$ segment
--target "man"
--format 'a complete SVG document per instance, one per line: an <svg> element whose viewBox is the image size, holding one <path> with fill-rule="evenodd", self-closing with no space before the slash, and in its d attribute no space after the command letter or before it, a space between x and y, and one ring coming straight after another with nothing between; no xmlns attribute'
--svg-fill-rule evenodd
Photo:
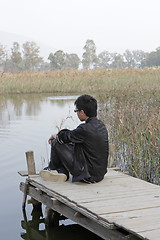
<svg viewBox="0 0 160 240"><path fill-rule="evenodd" d="M64 129L59 132L56 136L52 135L48 142L51 144L51 157L49 165L47 169L40 172L40 176L47 180L54 181L65 181L69 179L69 172L72 176L72 181L74 182L83 181L89 183L93 183L101 181L104 177L107 171L108 158L109 150L108 137L108 133L106 128L103 122L97 119L97 103L96 99L89 95L81 95L75 102L75 111L80 121L85 121L85 123L80 124L76 129L72 130Z"/></svg>

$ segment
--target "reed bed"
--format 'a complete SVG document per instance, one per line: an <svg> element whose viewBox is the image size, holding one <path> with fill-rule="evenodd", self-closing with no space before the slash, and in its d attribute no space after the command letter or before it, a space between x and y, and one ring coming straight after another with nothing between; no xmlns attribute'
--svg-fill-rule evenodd
<svg viewBox="0 0 160 240"><path fill-rule="evenodd" d="M103 69L89 70L66 70L34 73L26 72L14 74L3 74L0 78L0 94L17 93L74 93L91 93L97 97L99 101L99 116L105 123L109 131L110 142L115 145L115 165L120 166L123 171L127 171L132 175L156 184L160 184L160 96L160 69L156 68L156 69L151 68L149 69L123 69L107 70Z"/></svg>
<svg viewBox="0 0 160 240"><path fill-rule="evenodd" d="M115 166L119 166L122 171L128 171L130 175L137 177L142 179L156 184L160 184L160 102L159 93L141 92L124 93L118 94L111 98L106 95L100 96L101 101L100 107L99 116L106 124L109 130L110 142L115 145Z"/></svg>
<svg viewBox="0 0 160 240"><path fill-rule="evenodd" d="M35 93L58 92L93 92L101 91L133 90L145 90L152 91L159 90L160 88L159 84L160 80L160 69L121 69L107 70L103 69L89 70L74 70L70 69L68 70L55 71L47 72L21 72L12 74L8 73L1 75L0 80L0 94L9 93Z"/></svg>

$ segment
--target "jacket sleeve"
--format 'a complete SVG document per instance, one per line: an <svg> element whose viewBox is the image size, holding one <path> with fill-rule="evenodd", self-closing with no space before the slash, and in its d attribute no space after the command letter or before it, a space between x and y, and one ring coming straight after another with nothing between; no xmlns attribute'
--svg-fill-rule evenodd
<svg viewBox="0 0 160 240"><path fill-rule="evenodd" d="M64 129L60 131L57 135L57 141L62 144L63 143L71 143L69 142L76 143L82 143L84 141L85 137L85 132L84 130L85 124L83 124L79 125L76 129L72 130Z"/></svg>

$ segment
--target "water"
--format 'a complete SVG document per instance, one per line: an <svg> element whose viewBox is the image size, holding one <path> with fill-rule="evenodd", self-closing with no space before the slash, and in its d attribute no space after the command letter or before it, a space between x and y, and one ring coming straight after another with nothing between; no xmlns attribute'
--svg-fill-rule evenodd
<svg viewBox="0 0 160 240"><path fill-rule="evenodd" d="M34 150L36 169L40 170L48 164L50 152L50 147L48 143L48 139L50 135L56 133L61 128L68 128L73 129L80 123L74 111L74 102L77 96L63 96L29 95L17 95L15 96L0 97L0 177L0 235L2 240L19 239L38 240L42 239L46 240L77 239L98 239L98 237L80 227L69 220L61 221L60 227L49 232L46 231L44 223L33 222L31 214L32 210L32 205L26 205L27 230L24 227L24 217L21 206L22 206L23 193L19 189L19 183L26 180L16 173L20 170L27 170L25 155L26 151Z"/></svg>

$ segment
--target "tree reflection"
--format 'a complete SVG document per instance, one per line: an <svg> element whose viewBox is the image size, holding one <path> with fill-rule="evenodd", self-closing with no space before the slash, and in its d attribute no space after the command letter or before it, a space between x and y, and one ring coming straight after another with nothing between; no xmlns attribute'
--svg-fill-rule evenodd
<svg viewBox="0 0 160 240"><path fill-rule="evenodd" d="M38 95L34 95L30 94L31 95L20 95L2 96L0 98L0 120L4 126L8 124L9 121L14 120L18 117L21 117L23 114L29 116L37 116L41 110L41 105L42 97Z"/></svg>
<svg viewBox="0 0 160 240"><path fill-rule="evenodd" d="M26 94L20 95L22 94L17 94L15 95L8 95L0 96L0 120L1 124L5 127L9 122L10 121L15 120L20 117L25 116L34 116L34 117L39 115L42 109L42 104L46 101L44 100L49 101L51 105L55 106L55 105L59 107L59 108L63 107L66 102L72 102L73 105L73 99L71 100L69 96L64 97L60 98L61 97L49 97L48 95L40 94Z"/></svg>

